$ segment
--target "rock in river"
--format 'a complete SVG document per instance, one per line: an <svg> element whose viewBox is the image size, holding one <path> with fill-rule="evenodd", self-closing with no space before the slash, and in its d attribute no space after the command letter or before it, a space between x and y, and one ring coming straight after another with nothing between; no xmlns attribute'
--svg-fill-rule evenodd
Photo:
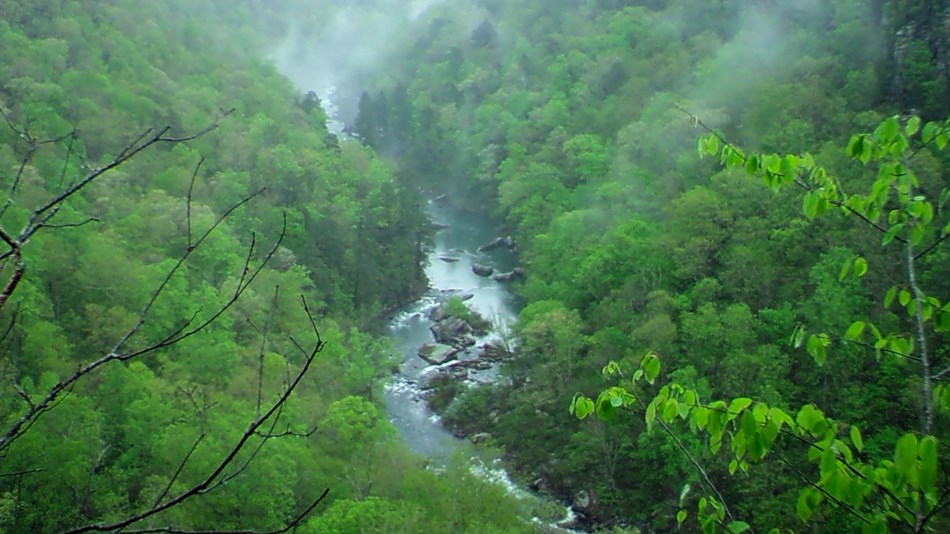
<svg viewBox="0 0 950 534"><path fill-rule="evenodd" d="M472 264L472 270L475 274L479 276L486 277L491 276L494 271L493 267L480 264Z"/></svg>
<svg viewBox="0 0 950 534"><path fill-rule="evenodd" d="M423 359L433 365L440 365L456 358L459 349L454 347L442 344L423 344L418 351L418 355Z"/></svg>
<svg viewBox="0 0 950 534"><path fill-rule="evenodd" d="M499 282L506 282L522 278L526 275L522 268L516 268L511 271L504 273L499 273L492 276L492 279Z"/></svg>
<svg viewBox="0 0 950 534"><path fill-rule="evenodd" d="M505 236L503 237L499 237L494 240L484 244L479 247L477 251L483 252L492 250L498 248L502 247L506 247L510 249L514 247L514 240L509 236Z"/></svg>
<svg viewBox="0 0 950 534"><path fill-rule="evenodd" d="M438 343L455 346L456 347L469 346L474 343L474 338L470 338L473 331L472 326L467 322L461 319L454 317L449 317L431 326L430 329Z"/></svg>

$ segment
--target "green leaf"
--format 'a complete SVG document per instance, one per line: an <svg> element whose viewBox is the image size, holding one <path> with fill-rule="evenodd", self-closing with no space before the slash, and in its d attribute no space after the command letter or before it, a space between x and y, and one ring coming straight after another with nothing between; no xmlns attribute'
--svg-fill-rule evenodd
<svg viewBox="0 0 950 534"><path fill-rule="evenodd" d="M623 399L619 396L611 396L610 399L610 403L612 407L618 408L622 406L623 404Z"/></svg>
<svg viewBox="0 0 950 534"><path fill-rule="evenodd" d="M846 338L853 341L859 339L865 328L865 323L862 321L856 321L850 325L845 334Z"/></svg>
<svg viewBox="0 0 950 534"><path fill-rule="evenodd" d="M679 413L679 408L678 401L674 398L668 398L664 404L663 413L663 418L668 422L672 422Z"/></svg>
<svg viewBox="0 0 950 534"><path fill-rule="evenodd" d="M937 457L937 442L935 438L931 436L925 436L920 441L918 445L918 454L920 458L919 485L921 489L927 492L934 492L938 472Z"/></svg>
<svg viewBox="0 0 950 534"><path fill-rule="evenodd" d="M947 145L950 139L950 135L948 135L948 131L945 129L936 134L934 142L938 150L943 150Z"/></svg>
<svg viewBox="0 0 950 534"><path fill-rule="evenodd" d="M816 218L819 210L819 196L817 192L806 192L803 198L803 207L802 207L804 215L810 219Z"/></svg>
<svg viewBox="0 0 950 534"><path fill-rule="evenodd" d="M741 521L732 521L727 525L727 529L737 534L749 531L751 527L748 523Z"/></svg>
<svg viewBox="0 0 950 534"><path fill-rule="evenodd" d="M861 154L863 150L864 136L856 134L851 136L847 148L847 154L853 159L857 159Z"/></svg>
<svg viewBox="0 0 950 534"><path fill-rule="evenodd" d="M682 488L679 496L679 500L680 506L682 506L691 489L691 485L687 482Z"/></svg>
<svg viewBox="0 0 950 534"><path fill-rule="evenodd" d="M897 286L892 286L886 293L883 302L884 307L889 308L893 302L897 294Z"/></svg>
<svg viewBox="0 0 950 534"><path fill-rule="evenodd" d="M660 362L654 353L648 353L643 359L640 366L644 371L646 380L651 384L653 384L660 370Z"/></svg>
<svg viewBox="0 0 950 534"><path fill-rule="evenodd" d="M924 125L922 132L921 139L924 143L930 143L933 139L936 126L935 122L929 122Z"/></svg>
<svg viewBox="0 0 950 534"><path fill-rule="evenodd" d="M744 398L740 397L732 400L729 405L728 412L732 415L736 415L751 405L752 401L750 398Z"/></svg>
<svg viewBox="0 0 950 534"><path fill-rule="evenodd" d="M868 264L866 260L862 257L857 257L854 261L854 272L855 276L859 278L864 276L868 270Z"/></svg>
<svg viewBox="0 0 950 534"><path fill-rule="evenodd" d="M812 356L816 363L820 366L824 364L826 360L826 350L819 335L810 335L806 345L807 352Z"/></svg>
<svg viewBox="0 0 950 534"><path fill-rule="evenodd" d="M913 245L917 245L921 243L924 237L924 227L920 224L915 224L911 227L910 238L910 243Z"/></svg>
<svg viewBox="0 0 950 534"><path fill-rule="evenodd" d="M719 142L718 138L714 135L710 135L707 139L706 150L708 155L714 155L718 153L719 149Z"/></svg>
<svg viewBox="0 0 950 534"><path fill-rule="evenodd" d="M843 282L848 275L851 269L852 265L852 261L846 260L843 264L841 269L839 273L838 280Z"/></svg>
<svg viewBox="0 0 950 534"><path fill-rule="evenodd" d="M796 513L798 517L803 523L807 523L813 515L815 508L820 501L820 497L812 488L807 488L799 494L796 504Z"/></svg>
<svg viewBox="0 0 950 534"><path fill-rule="evenodd" d="M904 227L904 223L900 223L892 226L887 230L882 239L882 245L886 245L891 242Z"/></svg>
<svg viewBox="0 0 950 534"><path fill-rule="evenodd" d="M919 117L915 115L910 117L907 121L905 127L905 134L907 137L911 137L919 131L921 123L921 121Z"/></svg>
<svg viewBox="0 0 950 534"><path fill-rule="evenodd" d="M590 399L584 396L577 394L574 398L571 404L570 411L572 413L579 419L584 419L594 411L594 402Z"/></svg>
<svg viewBox="0 0 950 534"><path fill-rule="evenodd" d="M895 450L894 465L898 473L908 477L914 472L917 456L917 447L918 445L916 436L912 434L905 434L898 440Z"/></svg>
<svg viewBox="0 0 950 534"><path fill-rule="evenodd" d="M645 421L649 428L652 424L655 419L656 413L656 406L654 402L651 402L647 407L645 413Z"/></svg>
<svg viewBox="0 0 950 534"><path fill-rule="evenodd" d="M863 440L859 428L856 426L852 425L850 429L850 435L852 443L857 450L862 452L863 448Z"/></svg>
<svg viewBox="0 0 950 534"><path fill-rule="evenodd" d="M794 330L790 339L790 345L795 348L800 348L804 341L804 337L806 333L804 325L798 324Z"/></svg>
<svg viewBox="0 0 950 534"><path fill-rule="evenodd" d="M892 116L884 121L875 131L875 137L882 143L887 143L893 140L898 133L899 129L899 124L896 116Z"/></svg>
<svg viewBox="0 0 950 534"><path fill-rule="evenodd" d="M685 520L687 517L687 511L685 510L679 510L676 517L678 526L679 525L683 525L682 524Z"/></svg>
<svg viewBox="0 0 950 534"><path fill-rule="evenodd" d="M692 413L692 421L700 430L705 429L709 420L709 410L706 408L701 406L694 409Z"/></svg>
<svg viewBox="0 0 950 534"><path fill-rule="evenodd" d="M687 390L683 395L683 403L689 406L695 406L697 398L696 394L694 390Z"/></svg>
<svg viewBox="0 0 950 534"><path fill-rule="evenodd" d="M759 169L759 157L755 155L751 155L746 161L745 169L748 174L753 175L757 173Z"/></svg>
<svg viewBox="0 0 950 534"><path fill-rule="evenodd" d="M907 306L911 299L911 296L908 290L900 290L898 297L898 301L901 306Z"/></svg>

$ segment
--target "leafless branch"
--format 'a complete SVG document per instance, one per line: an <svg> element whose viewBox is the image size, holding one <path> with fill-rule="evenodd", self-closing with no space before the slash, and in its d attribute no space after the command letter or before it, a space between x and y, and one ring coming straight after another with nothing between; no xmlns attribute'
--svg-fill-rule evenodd
<svg viewBox="0 0 950 534"><path fill-rule="evenodd" d="M19 385L15 383L14 388L18 395L32 408L36 407L35 406L32 400L32 396Z"/></svg>
<svg viewBox="0 0 950 534"><path fill-rule="evenodd" d="M19 307L15 306L12 316L9 323L3 333L0 337L0 343L6 340L9 335L12 331L16 323L19 313Z"/></svg>
<svg viewBox="0 0 950 534"><path fill-rule="evenodd" d="M702 478L703 482L714 492L720 504L722 505L725 515L731 522L735 520L730 511L725 499L717 487L711 480L706 471L693 456L678 437L673 432L671 428L660 418L653 420L658 423L664 431L674 442L679 449L687 458ZM635 399L642 408L646 409L646 404L634 393Z"/></svg>
<svg viewBox="0 0 950 534"><path fill-rule="evenodd" d="M17 247L12 250L12 257L14 265L14 271L4 287L0 293L0 309L3 308L20 283L25 273L25 263L23 262L21 253L18 245L13 245Z"/></svg>
<svg viewBox="0 0 950 534"><path fill-rule="evenodd" d="M279 294L279 286L275 286L274 295L272 299L270 313L265 323L262 331L260 332L261 340L258 357L258 378L257 415L260 416L263 396L264 366L265 354L267 339L276 311Z"/></svg>
<svg viewBox="0 0 950 534"><path fill-rule="evenodd" d="M242 272L240 282L231 298L209 317L198 325L140 349L123 352L125 345L143 326L154 303L164 291L170 281L188 259L194 250L204 242L218 226L236 210L261 193L260 191L250 195L234 205L218 218L214 224L193 244L192 248L185 250L153 293L140 314L137 323L125 334L108 354L79 368L73 374L57 383L42 400L32 407L10 426L0 439L0 453L24 432L26 424L43 414L59 396L81 378L110 361L126 361L170 346L196 334L206 328L230 308L264 268L276 252L286 233L286 216L280 235L271 249L257 267L251 270L249 266L250 254ZM0 239L12 246L21 246L22 241L14 241L3 232ZM22 272L6 286L14 289L22 276ZM0 293L0 309L7 298L10 293Z"/></svg>
<svg viewBox="0 0 950 534"><path fill-rule="evenodd" d="M271 439L275 438L288 437L308 438L314 434L315 434L319 427L316 426L306 432L298 432L292 431L289 427L283 432L276 434L268 434L258 433L258 435L266 439Z"/></svg>
<svg viewBox="0 0 950 534"><path fill-rule="evenodd" d="M47 470L47 468L37 468L29 469L8 473L4 473L0 474L0 478L16 477L34 473L42 472Z"/></svg>
<svg viewBox="0 0 950 534"><path fill-rule="evenodd" d="M166 486L153 503L153 507L159 505L166 497L193 454L197 449L206 436L206 434L202 431L197 440L193 444L182 460L179 464L175 472Z"/></svg>
<svg viewBox="0 0 950 534"><path fill-rule="evenodd" d="M123 529L178 505L183 502L203 493L216 482L236 459L250 439L256 435L261 427L281 410L308 371L312 363L325 346L304 298L302 297L305 309L311 320L316 338L307 354L305 362L277 400L266 411L251 422L248 428L234 444L231 450L203 480L173 498L169 499L158 505L120 521L111 524L101 523L85 526L67 532L74 533L91 532L95 531L102 532ZM274 532L286 532L304 518L325 497L329 490L328 488L306 511L285 528ZM137 532L182 532L172 529L163 530L145 530Z"/></svg>
<svg viewBox="0 0 950 534"><path fill-rule="evenodd" d="M948 233L943 235L928 246L923 250L915 255L913 259L917 260L921 258L930 252L950 237L950 233Z"/></svg>
<svg viewBox="0 0 950 534"><path fill-rule="evenodd" d="M65 223L53 224L45 223L41 226L48 228L74 228L84 226L91 223L98 223L102 221L96 217L90 217L80 222L74 223Z"/></svg>
<svg viewBox="0 0 950 534"><path fill-rule="evenodd" d="M187 246L190 250L192 247L192 221L191 217L193 193L195 183L201 167L205 160L204 157L201 157L195 167L190 181L186 199L186 217L187 239Z"/></svg>
<svg viewBox="0 0 950 534"><path fill-rule="evenodd" d="M820 492L824 496L838 506L866 524L870 525L871 521L866 518L851 506L832 495L820 485L812 481L800 470L779 453L776 453L776 457L796 473L803 482Z"/></svg>
<svg viewBox="0 0 950 534"><path fill-rule="evenodd" d="M146 534L157 533L180 534L283 534L294 529L326 498L329 493L329 488L326 488L306 509L296 516L283 527L277 530L265 531L239 530L209 530L203 531L183 530L170 527L164 527L136 530L122 530L126 534Z"/></svg>

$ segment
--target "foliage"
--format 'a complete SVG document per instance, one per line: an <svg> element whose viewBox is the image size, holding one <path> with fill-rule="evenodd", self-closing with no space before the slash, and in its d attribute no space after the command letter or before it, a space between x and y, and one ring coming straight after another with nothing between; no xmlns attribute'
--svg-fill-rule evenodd
<svg viewBox="0 0 950 534"><path fill-rule="evenodd" d="M424 14L392 49L386 73L368 78L369 123L384 124L386 135L368 142L397 161L399 172L461 203L487 193L498 219L515 240L528 277L515 287L524 300L514 357L503 366L505 380L458 407L467 429L489 432L527 479L544 478L549 489L569 500L581 488L595 489L601 503L592 520L625 522L655 530L674 530L683 482L702 486L701 477L669 434L636 436L646 422L620 418L592 424L558 416L578 392L604 388L597 371L614 360L624 369L636 368L645 347L663 357L659 383L676 382L702 399L748 398L791 415L810 403L828 420L853 422L861 431L865 450L853 455L869 467L892 461L898 438L919 430L921 371L916 362L887 351L909 354L920 347L907 306L918 304L904 274L904 240L920 239L914 255L939 242L916 261L917 282L932 313L927 338L938 388L948 361L946 337L932 328L948 290L947 251L938 222L924 228L913 221L929 217L919 194L932 204L934 221L944 221L938 198L947 184L948 154L920 136L926 123L947 117L946 3L839 0L832 2L547 2L446 2ZM706 439L671 426L684 447L716 483L737 520L789 530L802 528L793 512L803 477L818 482L821 466L781 438L777 448L789 462L750 463L740 476L729 477L729 457L711 454ZM917 182L902 201L888 177L873 191L868 176L897 163L883 146L911 155ZM726 152L727 169L697 157L694 137L700 121L718 133L716 153L721 156L726 138L743 152ZM852 532L860 522L841 507L822 505L811 517L816 529ZM868 149L870 170L841 150L853 132L871 129L895 114L898 125L852 143L855 154ZM802 172L803 187L779 187L784 167ZM848 207L876 219L885 231L875 236ZM747 178L744 155L756 155L753 166L768 187ZM944 440L945 416L937 414L933 431L916 434ZM946 512L940 506L928 526L944 528ZM496 34L489 46L481 38L487 19ZM910 115L922 116L913 137L905 129ZM886 231L900 224L887 247L879 246ZM684 497L692 513L699 499L694 490ZM656 384L640 392L646 405L656 393ZM889 308L875 305L896 285ZM823 179L810 181L818 165L825 169ZM687 528L701 528L691 512ZM797 330L801 348L788 342ZM692 109L702 122L676 108ZM844 261L850 270L839 282Z"/></svg>
<svg viewBox="0 0 950 534"><path fill-rule="evenodd" d="M603 391L596 401L578 394L569 408L581 420L594 412L605 418L613 417L618 409L632 406L643 409L648 431L656 423L672 436L671 423L687 421L691 430L707 437L709 450L716 454L726 441L730 455L729 472L748 471L750 462L761 462L770 452L786 465L793 466L775 443L781 436L804 448L807 459L817 467L816 481L797 470L805 485L798 495L795 513L802 522L809 522L823 502L846 510L866 532L878 532L901 526L920 532L937 529L941 504L946 496L938 481L947 479L939 458L934 412L950 410L940 386L934 388L933 353L927 348L927 341L940 340L950 329L950 307L920 290L916 263L950 234L950 228L934 225L936 215L942 215L950 188L943 188L936 204L929 199L909 164L920 150L945 150L950 132L950 121L925 123L911 115L902 126L896 116L885 120L873 133L852 136L847 154L863 163L878 162L877 177L866 194L845 194L841 181L816 164L810 155L744 154L715 132L699 140L701 152L719 156L724 166L741 167L773 189L795 184L806 190L802 210L811 219L834 207L858 218L883 234L881 246L899 242L904 250L903 284L890 287L883 298L884 308L891 308L896 298L912 327L912 333L882 331L870 322L855 320L842 332L809 332L800 324L792 333L791 346L804 346L819 367L825 365L832 342L868 346L880 362L882 357L911 360L920 366L920 429L897 437L892 457L875 462L863 460L864 441L859 426L833 420L812 404L804 404L796 413L740 396L729 400L702 401L696 391L671 381L647 402L640 399L638 382L654 383L660 371L659 359L651 352L645 356L629 382ZM700 499L696 517L705 532L749 530L748 523L736 520L701 466L695 465L714 494ZM839 280L863 278L869 270L867 259L849 256L840 270ZM621 373L616 362L603 368L607 376ZM685 510L677 515L678 524L685 520ZM917 149L910 148L918 133ZM886 223L880 222L886 212Z"/></svg>
<svg viewBox="0 0 950 534"><path fill-rule="evenodd" d="M329 134L319 102L294 90L259 53L286 36L287 8L303 9L308 3L178 1L97 3L5 0L0 28L0 228L6 238L0 268L3 291L0 313L0 416L5 431L33 413L15 440L4 440L0 471L0 531L47 532L104 527L161 508L126 529L200 531L274 531L294 522L329 487L318 513L369 499L384 509L412 508L414 522L441 531L444 519L464 509L472 521L511 530L521 524L518 512L497 488L470 477L439 477L405 452L380 412L378 386L392 366L393 350L366 332L384 311L406 301L425 287L423 247L431 232L415 193L361 143ZM301 354L306 334L318 328L326 350ZM184 142L161 140L195 132L212 123L218 128ZM422 504L424 486L431 483L444 493ZM74 194L44 210L62 191ZM135 148L158 134L146 151ZM217 123L213 119L232 107L234 111ZM80 368L81 380L66 382ZM280 406L276 418L266 408Z"/></svg>

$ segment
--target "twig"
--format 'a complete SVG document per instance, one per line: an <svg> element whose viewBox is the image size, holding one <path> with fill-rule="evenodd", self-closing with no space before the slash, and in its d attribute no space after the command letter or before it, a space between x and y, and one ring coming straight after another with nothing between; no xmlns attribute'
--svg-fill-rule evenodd
<svg viewBox="0 0 950 534"><path fill-rule="evenodd" d="M235 459L251 437L255 436L259 428L282 408L308 371L315 358L323 349L325 345L320 336L312 317L316 339L302 367L280 397L271 406L264 414L254 420L234 445L229 453L206 478L177 496L147 510L111 524L99 523L68 531L70 534L95 531L101 532L119 530L169 509L193 497L202 493L215 482ZM309 513L323 498L329 490L327 489L321 497L311 505L305 513ZM276 532L285 532L293 527L289 527ZM304 517L298 515L298 521ZM304 304L306 310L306 300Z"/></svg>
<svg viewBox="0 0 950 534"><path fill-rule="evenodd" d="M779 453L776 453L776 457L795 472L801 479L805 483L819 491L823 495L838 506L845 510L866 524L870 525L871 521L866 518L855 510L850 506L832 495L826 490L806 477L800 470Z"/></svg>
<svg viewBox="0 0 950 534"><path fill-rule="evenodd" d="M200 169L205 160L203 156L202 156L196 165L190 181L186 199L186 217L187 239L187 245L188 249L192 249L192 232L193 232L191 215L192 209L192 203L194 186Z"/></svg>
<svg viewBox="0 0 950 534"><path fill-rule="evenodd" d="M190 459L193 454L207 435L202 431L197 440L195 441L179 464L175 472L163 490L155 500L152 507L158 506L167 495Z"/></svg>
<svg viewBox="0 0 950 534"><path fill-rule="evenodd" d="M735 521L728 507L724 498L721 493L709 477L707 472L698 462L688 450L682 442L672 431L667 424L658 417L654 421L658 423L665 432L669 436L673 439L676 445L687 458L701 476L704 482L715 494L723 508L725 514L731 522ZM645 408L646 406L639 396L634 393L635 398L641 407Z"/></svg>

